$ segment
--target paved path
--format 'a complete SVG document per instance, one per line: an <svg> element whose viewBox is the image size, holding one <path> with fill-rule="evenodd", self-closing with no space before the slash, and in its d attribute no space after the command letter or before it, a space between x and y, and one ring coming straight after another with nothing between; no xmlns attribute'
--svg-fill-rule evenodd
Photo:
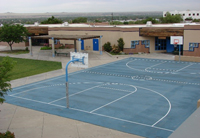
<svg viewBox="0 0 200 138"><path fill-rule="evenodd" d="M5 103L0 106L0 132L5 132L8 130L15 133L16 138L53 138L57 137L62 138L103 138L123 138L121 137L128 138L142 138L139 136L133 135L110 129L78 121L49 114L29 109L9 104ZM23 78L11 81L12 88L23 85L54 77L65 74L65 67L68 61L70 60L69 57L61 56L53 58L51 52L51 50L47 51L39 51L40 47L33 47L33 57L28 54L13 55L1 54L0 52L0 56L7 56L21 58L33 59L54 61L58 61L62 62L62 69L41 74ZM99 55L99 52L85 51L89 53L89 67L92 67L108 63L129 57L141 57L148 58L165 59L174 60L174 56L165 54L149 54L133 55L115 56L111 56L103 51L103 55ZM69 73L77 71L82 69L77 68L73 68L69 66ZM10 48L5 46L0 46L0 51L8 49Z"/></svg>

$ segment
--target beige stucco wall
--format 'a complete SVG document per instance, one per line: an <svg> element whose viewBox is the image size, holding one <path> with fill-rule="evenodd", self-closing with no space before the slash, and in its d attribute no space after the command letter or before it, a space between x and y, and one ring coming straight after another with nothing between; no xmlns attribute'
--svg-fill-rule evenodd
<svg viewBox="0 0 200 138"><path fill-rule="evenodd" d="M101 35L103 36L102 40L102 44L103 46L106 42L110 42L112 46L113 45L115 44L116 45L118 44L117 41L119 38L123 38L125 44L124 48L130 48L131 46L131 41L136 40L150 40L150 51L151 53L160 52L164 52L167 50L161 51L155 51L155 37L145 37L139 36L139 32L130 32L112 31L49 31L49 34L60 35ZM84 49L87 50L93 50L93 40L91 39L87 39L89 40L84 40ZM74 41L68 40L60 40L60 43L67 44L74 44ZM77 40L77 44L78 46L78 42ZM50 42L51 44L51 41Z"/></svg>
<svg viewBox="0 0 200 138"><path fill-rule="evenodd" d="M13 43L13 45L11 46L16 47L25 47L25 42L21 42L23 43ZM0 42L0 46L9 46L7 42Z"/></svg>
<svg viewBox="0 0 200 138"><path fill-rule="evenodd" d="M149 48L150 53L160 52L164 52L162 51L155 51L155 37L147 37L139 36L139 32L123 32L123 35L122 36L125 43L125 44L124 48L131 48L131 41L136 40L150 40L150 50Z"/></svg>
<svg viewBox="0 0 200 138"><path fill-rule="evenodd" d="M117 44L117 40L121 37L121 33L120 32L110 31L49 31L49 35L53 34L56 35L101 35L103 36L102 41L102 45L106 44L105 43L109 41L111 44L112 45ZM93 50L93 40L91 39L86 39L88 40L84 40L84 49L89 50ZM60 43L67 44L74 44L74 41L68 40L60 40ZM77 40L77 44L78 46L78 42ZM50 42L51 44L51 41Z"/></svg>
<svg viewBox="0 0 200 138"><path fill-rule="evenodd" d="M190 42L195 43L200 43L200 30L184 30L184 44L183 48L184 46L183 50L189 50L189 43L192 43Z"/></svg>

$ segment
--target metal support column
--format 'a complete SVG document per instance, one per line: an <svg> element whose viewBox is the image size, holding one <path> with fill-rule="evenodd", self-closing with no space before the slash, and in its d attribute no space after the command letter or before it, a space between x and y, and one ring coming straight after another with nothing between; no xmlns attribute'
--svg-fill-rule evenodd
<svg viewBox="0 0 200 138"><path fill-rule="evenodd" d="M54 38L52 36L52 56L55 57L55 49L54 42Z"/></svg>
<svg viewBox="0 0 200 138"><path fill-rule="evenodd" d="M67 63L66 68L66 104L68 109L69 107L69 97L68 84L68 67L71 62L76 62L74 61L82 62L84 65L84 56L82 59L78 59L74 58Z"/></svg>
<svg viewBox="0 0 200 138"><path fill-rule="evenodd" d="M77 52L76 45L76 40L74 40L74 49L75 51L73 52Z"/></svg>
<svg viewBox="0 0 200 138"><path fill-rule="evenodd" d="M81 39L79 37L78 42L78 51L81 52Z"/></svg>
<svg viewBox="0 0 200 138"><path fill-rule="evenodd" d="M29 48L30 52L29 52L31 56L33 56L32 49L32 41L30 36L29 39Z"/></svg>
<svg viewBox="0 0 200 138"><path fill-rule="evenodd" d="M99 43L100 55L102 55L102 37L104 36L100 36L99 41Z"/></svg>

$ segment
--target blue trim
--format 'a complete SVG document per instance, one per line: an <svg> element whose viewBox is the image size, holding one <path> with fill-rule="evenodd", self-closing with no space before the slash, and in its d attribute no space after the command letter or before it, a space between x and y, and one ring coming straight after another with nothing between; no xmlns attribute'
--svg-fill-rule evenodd
<svg viewBox="0 0 200 138"><path fill-rule="evenodd" d="M31 37L27 37L30 39L31 39Z"/></svg>
<svg viewBox="0 0 200 138"><path fill-rule="evenodd" d="M139 40L134 40L136 41L131 41L131 48L135 49L137 44L138 46L139 44Z"/></svg>
<svg viewBox="0 0 200 138"><path fill-rule="evenodd" d="M143 40L141 41L142 45L145 45L145 48L149 48L150 46L150 40Z"/></svg>
<svg viewBox="0 0 200 138"><path fill-rule="evenodd" d="M99 51L99 39L93 39L93 50L95 51Z"/></svg>
<svg viewBox="0 0 200 138"><path fill-rule="evenodd" d="M190 42L189 45L189 51L194 51L194 48L198 48L199 47L199 43L194 43Z"/></svg>
<svg viewBox="0 0 200 138"><path fill-rule="evenodd" d="M84 40L81 40L81 50L84 50Z"/></svg>

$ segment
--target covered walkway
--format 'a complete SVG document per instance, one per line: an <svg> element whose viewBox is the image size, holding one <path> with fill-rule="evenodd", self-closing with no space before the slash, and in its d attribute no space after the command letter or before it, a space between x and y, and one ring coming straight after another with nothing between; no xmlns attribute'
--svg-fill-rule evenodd
<svg viewBox="0 0 200 138"><path fill-rule="evenodd" d="M37 39L51 39L52 41L52 56L55 57L55 51L54 40L73 40L74 42L74 50L76 53L77 49L77 40L78 42L78 52L81 52L81 40L91 39L98 38L99 38L99 49L101 56L102 54L102 36L98 35L44 35L40 36L35 36L29 37L29 45L30 53L31 57L33 55L32 48L32 38Z"/></svg>

